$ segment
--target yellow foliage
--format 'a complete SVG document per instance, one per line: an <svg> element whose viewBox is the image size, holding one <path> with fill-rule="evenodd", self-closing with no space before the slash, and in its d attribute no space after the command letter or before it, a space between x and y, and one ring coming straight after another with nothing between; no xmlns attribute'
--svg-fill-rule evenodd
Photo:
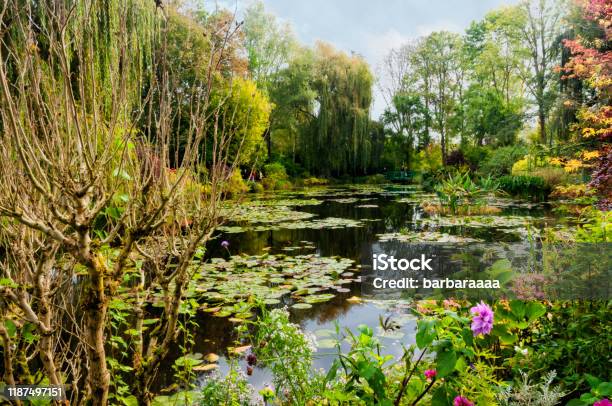
<svg viewBox="0 0 612 406"><path fill-rule="evenodd" d="M584 167L583 163L579 160L576 159L572 159L567 162L566 162L564 166L564 170L568 173L572 173L577 172L580 168Z"/></svg>
<svg viewBox="0 0 612 406"><path fill-rule="evenodd" d="M594 151L582 151L581 154L582 159L586 161L589 161L593 159L601 157L600 156L600 152L596 150Z"/></svg>

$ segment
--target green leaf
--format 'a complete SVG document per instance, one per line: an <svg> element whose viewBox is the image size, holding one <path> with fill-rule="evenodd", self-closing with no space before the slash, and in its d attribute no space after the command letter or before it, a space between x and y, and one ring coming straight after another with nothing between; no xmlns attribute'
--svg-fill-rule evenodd
<svg viewBox="0 0 612 406"><path fill-rule="evenodd" d="M419 348L423 349L432 343L436 335L435 326L435 320L418 320L418 328L416 336L416 343Z"/></svg>
<svg viewBox="0 0 612 406"><path fill-rule="evenodd" d="M610 382L603 382L599 384L595 390L596 395L600 397L609 397L612 393L612 383Z"/></svg>
<svg viewBox="0 0 612 406"><path fill-rule="evenodd" d="M602 382L599 378L587 373L585 373L585 379L588 383L591 389L598 387L598 385Z"/></svg>
<svg viewBox="0 0 612 406"><path fill-rule="evenodd" d="M18 286L18 285L8 278L0 278L0 286L4 286L12 288L17 288Z"/></svg>
<svg viewBox="0 0 612 406"><path fill-rule="evenodd" d="M586 406L587 404L581 400L579 399L572 399L565 405L568 406Z"/></svg>
<svg viewBox="0 0 612 406"><path fill-rule="evenodd" d="M372 329L368 326L364 324L360 324L357 328L357 329L360 333L370 337L372 337L374 333Z"/></svg>
<svg viewBox="0 0 612 406"><path fill-rule="evenodd" d="M7 319L4 324L9 336L11 338L15 336L17 329L16 325L15 324L12 320Z"/></svg>
<svg viewBox="0 0 612 406"><path fill-rule="evenodd" d="M128 180L128 181L132 179L130 175L124 170L119 170L117 167L113 172L113 176L123 178L121 179Z"/></svg>
<svg viewBox="0 0 612 406"><path fill-rule="evenodd" d="M451 402L451 401L448 397L445 389L444 386L440 386L433 394L433 395L431 399L431 405L434 406L447 406L452 403Z"/></svg>
<svg viewBox="0 0 612 406"><path fill-rule="evenodd" d="M519 320L521 320L525 317L525 313L526 307L524 302L519 300L512 300L510 303L510 307L514 316Z"/></svg>
<svg viewBox="0 0 612 406"><path fill-rule="evenodd" d="M546 307L540 303L535 301L531 301L527 304L526 309L526 315L529 320L529 321L533 321L537 319L546 313Z"/></svg>
<svg viewBox="0 0 612 406"><path fill-rule="evenodd" d="M449 374L454 370L457 360L457 356L455 351L450 350L448 351L444 351L437 354L436 361L437 368L436 368L438 376L443 377Z"/></svg>
<svg viewBox="0 0 612 406"><path fill-rule="evenodd" d="M337 370L338 370L341 364L338 358L335 358L326 376L325 380L326 382L330 382L334 380L337 374Z"/></svg>

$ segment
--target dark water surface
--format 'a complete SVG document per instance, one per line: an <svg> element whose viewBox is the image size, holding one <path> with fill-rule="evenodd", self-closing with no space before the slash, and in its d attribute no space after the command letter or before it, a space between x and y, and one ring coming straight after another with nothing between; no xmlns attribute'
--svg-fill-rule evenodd
<svg viewBox="0 0 612 406"><path fill-rule="evenodd" d="M420 206L421 202L432 199L431 195L424 194L411 186L392 186L370 190L356 187L328 188L315 195L308 191L287 193L279 198L315 198L324 201L319 205L295 206L293 210L315 214L314 219L330 217L357 220L364 224L360 227L350 227L331 229L284 229L220 234L207 246L207 259L239 254L259 255L266 252L287 255L312 254L350 258L365 269L371 265L372 252L392 250L396 241L381 242L377 235L398 232L403 229L413 231L433 231L455 236L475 238L487 242L515 242L525 240L529 233L519 232L497 221L481 226L445 225L425 224L421 221L429 217ZM360 283L354 282L349 286L350 292L336 293L336 297L328 302L314 305L311 309L303 310L291 309L292 320L301 325L306 332L319 333L323 329L335 330L336 325L354 330L361 324L367 324L376 330L381 314L384 318L390 316L401 321L401 328L390 337L380 337L385 353L397 356L402 355L402 345L414 343L416 320L408 310L409 302L365 301L358 303L347 302L347 298L361 295ZM198 312L199 330L195 332L195 347L191 351L204 354L215 353L221 356L219 372L223 374L227 371L226 348L235 345L234 325L226 318L213 317L203 312ZM532 204L504 199L498 203L502 210L495 218L507 216L532 216L536 227L556 224L559 219L554 216L546 204ZM270 372L257 366L249 380L257 389L272 381ZM327 368L331 362L333 349L320 348L316 355L315 368ZM168 364L160 374L160 387L165 387L173 381L172 365ZM223 239L229 242L229 253L219 245ZM331 200L353 198L356 202L340 202ZM291 298L286 298L278 307L291 304ZM240 367L246 369L246 361L239 360ZM255 199L267 199L271 196L261 195ZM305 245L309 248L287 248ZM376 205L376 207L357 207L363 205Z"/></svg>

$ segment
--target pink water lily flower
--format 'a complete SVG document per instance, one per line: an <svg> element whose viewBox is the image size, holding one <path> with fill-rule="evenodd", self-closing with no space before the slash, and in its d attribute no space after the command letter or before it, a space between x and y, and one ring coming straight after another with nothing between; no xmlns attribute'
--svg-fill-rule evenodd
<svg viewBox="0 0 612 406"><path fill-rule="evenodd" d="M606 398L603 399L598 401L597 401L592 405L594 406L612 406L612 402L611 402Z"/></svg>
<svg viewBox="0 0 612 406"><path fill-rule="evenodd" d="M427 380L432 380L436 375L437 371L433 369L429 369L424 372L424 376L425 376Z"/></svg>

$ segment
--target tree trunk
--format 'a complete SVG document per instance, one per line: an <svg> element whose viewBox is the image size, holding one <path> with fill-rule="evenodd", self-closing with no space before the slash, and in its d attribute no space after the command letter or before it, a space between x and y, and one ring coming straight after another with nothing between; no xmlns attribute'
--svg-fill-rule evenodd
<svg viewBox="0 0 612 406"><path fill-rule="evenodd" d="M104 290L104 278L99 269L90 269L89 276L89 285L85 292L84 315L85 313L85 326L84 331L88 357L89 366L87 381L91 398L91 405L99 406L107 405L110 382L110 374L107 368L106 361L104 343L104 329L108 305Z"/></svg>
<svg viewBox="0 0 612 406"><path fill-rule="evenodd" d="M268 161L271 162L272 158L272 151L271 134L270 127L268 126L265 131L264 136L267 142L267 149Z"/></svg>
<svg viewBox="0 0 612 406"><path fill-rule="evenodd" d="M539 119L539 127L541 143L545 145L547 141L546 130L546 118L543 106L539 106L539 113L538 111Z"/></svg>

